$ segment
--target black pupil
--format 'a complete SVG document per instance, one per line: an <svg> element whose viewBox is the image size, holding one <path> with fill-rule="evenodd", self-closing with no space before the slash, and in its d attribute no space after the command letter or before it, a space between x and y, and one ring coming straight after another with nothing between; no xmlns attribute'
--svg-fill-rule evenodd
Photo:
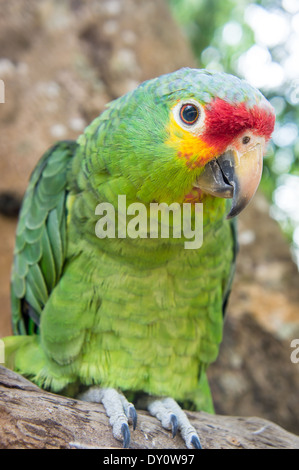
<svg viewBox="0 0 299 470"><path fill-rule="evenodd" d="M197 120L199 113L198 109L193 105L189 104L188 105L184 105L181 112L182 119L183 119L185 123L192 124Z"/></svg>

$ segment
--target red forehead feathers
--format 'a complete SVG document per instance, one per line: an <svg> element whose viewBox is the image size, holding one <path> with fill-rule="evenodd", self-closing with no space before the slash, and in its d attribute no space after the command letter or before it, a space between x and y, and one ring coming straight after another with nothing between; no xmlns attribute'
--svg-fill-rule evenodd
<svg viewBox="0 0 299 470"><path fill-rule="evenodd" d="M206 115L205 121L206 125L206 129L202 137L205 142L216 147L226 147L230 143L232 139L248 129L260 136L265 138L267 142L270 138L274 128L275 116L270 107L267 108L256 105L248 109L245 103L231 104L221 99L217 98L212 103L207 106L205 111Z"/></svg>

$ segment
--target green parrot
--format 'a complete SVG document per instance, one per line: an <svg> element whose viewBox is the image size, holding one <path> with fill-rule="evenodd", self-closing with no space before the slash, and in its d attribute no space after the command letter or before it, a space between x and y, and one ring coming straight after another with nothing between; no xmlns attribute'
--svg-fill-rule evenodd
<svg viewBox="0 0 299 470"><path fill-rule="evenodd" d="M13 336L4 339L6 364L44 389L104 404L114 435L127 448L130 443L130 426L136 427L138 407L144 407L175 435L179 430L188 448L201 448L200 439L195 429L189 422L183 408L213 412L213 405L206 374L207 366L216 359L222 337L224 315L232 283L236 253L236 231L233 219L253 197L261 177L263 156L274 127L274 110L260 92L244 81L231 75L198 69L185 68L142 83L134 90L110 103L77 140L59 142L44 154L32 174L23 202L17 228L11 286ZM181 225L183 208L189 208L190 225L195 235L202 229L202 243L195 247L186 247L187 236ZM151 208L157 208L158 233L163 226L161 205L169 208L169 237L151 233ZM121 219L135 228L130 237L120 224ZM136 207L144 207L145 218L136 217ZM120 197L125 198L126 217L119 207Z"/></svg>

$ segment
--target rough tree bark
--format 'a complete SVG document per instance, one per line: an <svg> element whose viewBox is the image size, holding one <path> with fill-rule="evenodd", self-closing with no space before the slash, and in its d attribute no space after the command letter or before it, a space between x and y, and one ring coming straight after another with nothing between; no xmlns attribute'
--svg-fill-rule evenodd
<svg viewBox="0 0 299 470"><path fill-rule="evenodd" d="M1 366L0 371L0 448L32 448L36 449L79 448L93 448L110 449L121 448L121 444L113 438L107 417L102 406L97 404L83 402L43 391L33 384L19 375ZM253 417L245 418L212 415L202 412L188 412L189 419L200 435L203 447L207 449L234 449L238 448L249 449L271 449L275 448L288 449L299 449L299 438L267 420ZM138 422L136 430L131 433L131 449L185 449L184 443L179 435L172 439L170 432L162 428L157 420L144 411L138 411Z"/></svg>

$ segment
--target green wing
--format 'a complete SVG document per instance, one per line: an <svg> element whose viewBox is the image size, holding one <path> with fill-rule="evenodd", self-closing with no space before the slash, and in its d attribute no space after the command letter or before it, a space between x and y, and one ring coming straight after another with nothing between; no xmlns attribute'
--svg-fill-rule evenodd
<svg viewBox="0 0 299 470"><path fill-rule="evenodd" d="M77 143L73 141L63 141L58 143L46 152L33 172L23 201L17 228L11 284L12 323L14 334L32 334L37 332L41 313L51 292L61 277L66 253L66 198L68 190L67 177L67 171L70 161L77 147Z"/></svg>
<svg viewBox="0 0 299 470"><path fill-rule="evenodd" d="M223 316L225 315L228 302L232 287L236 266L236 257L238 252L239 246L238 248L237 233L237 220L238 219L234 218L229 221L230 225L233 243L233 258L232 262L229 276L227 280L224 292L223 299L222 308L223 312Z"/></svg>

